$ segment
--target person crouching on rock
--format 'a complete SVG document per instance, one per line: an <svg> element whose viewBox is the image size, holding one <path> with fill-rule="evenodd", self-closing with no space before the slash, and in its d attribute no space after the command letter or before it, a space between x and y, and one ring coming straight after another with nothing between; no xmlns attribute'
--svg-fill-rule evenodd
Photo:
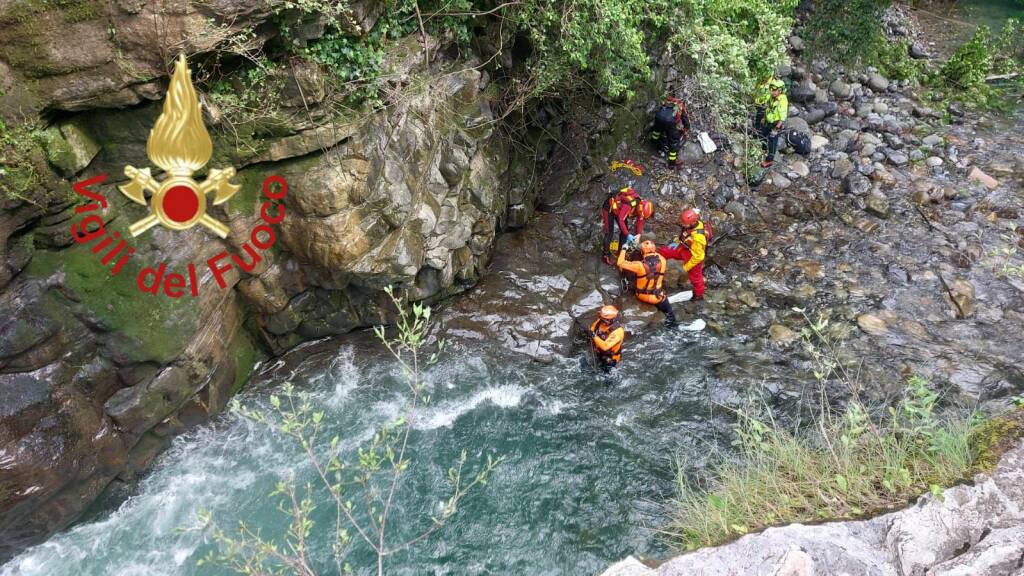
<svg viewBox="0 0 1024 576"><path fill-rule="evenodd" d="M682 164L679 154L682 143L690 129L690 122L687 108L682 100L669 96L666 100L655 112L653 126L650 133L650 139L662 154L667 156L669 167L677 167Z"/></svg>
<svg viewBox="0 0 1024 576"><path fill-rule="evenodd" d="M772 78L768 84L769 92L766 99L762 93L755 98L755 103L764 102L763 113L759 109L758 118L755 126L759 137L766 152L765 160L761 164L762 169L772 166L778 145L778 131L782 129L785 121L788 116L788 99L785 93L785 83L778 79Z"/></svg>
<svg viewBox="0 0 1024 576"><path fill-rule="evenodd" d="M665 325L673 328L677 323L674 313L663 288L664 276L667 266L665 258L658 253L655 243L649 240L641 242L641 260L633 262L626 259L626 250L621 251L618 258L617 265L621 270L633 273L636 277L635 291L638 301L654 306L666 316Z"/></svg>
<svg viewBox="0 0 1024 576"><path fill-rule="evenodd" d="M619 363L621 356L621 347L623 343L625 333L620 321L618 308L611 305L606 305L601 308L598 319L593 322L590 328L593 348L600 367L604 372L608 372Z"/></svg>
<svg viewBox="0 0 1024 576"><path fill-rule="evenodd" d="M654 204L647 200L642 200L632 187L627 186L611 194L602 206L602 218L604 237L604 263L611 265L616 252L612 250L612 240L614 228L618 227L618 245L616 250L620 250L643 232L645 221L651 218L654 212ZM631 231L628 225L628 218L633 218L635 228Z"/></svg>
<svg viewBox="0 0 1024 576"><path fill-rule="evenodd" d="M687 273L693 288L693 300L698 301L704 299L705 287L703 273L703 263L705 259L707 245L710 238L711 231L699 217L697 210L690 208L681 212L679 219L681 227L680 235L670 244L658 249L658 253L665 258L683 261L683 269Z"/></svg>

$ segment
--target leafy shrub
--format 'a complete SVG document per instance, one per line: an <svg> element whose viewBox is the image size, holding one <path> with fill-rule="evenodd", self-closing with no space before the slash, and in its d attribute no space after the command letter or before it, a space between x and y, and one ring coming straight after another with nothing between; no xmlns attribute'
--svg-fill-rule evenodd
<svg viewBox="0 0 1024 576"><path fill-rule="evenodd" d="M1005 90L993 88L986 80L993 75L1014 75L1024 71L1024 42L1021 38L1020 23L1012 18L1006 24L998 36L994 38L989 28L985 26L980 26L970 40L961 45L954 53L929 80L930 85L941 92L949 91L951 95L966 102L982 106L997 107L1005 106L1004 98Z"/></svg>
<svg viewBox="0 0 1024 576"><path fill-rule="evenodd" d="M786 41L791 32L796 0L754 0L745 2L736 0L682 0L673 21L678 23L670 40L671 47L678 52L687 69L692 70L695 86L689 87L687 98L705 106L711 115L711 121L722 129L734 129L746 122L748 100L757 82L771 74L785 57Z"/></svg>

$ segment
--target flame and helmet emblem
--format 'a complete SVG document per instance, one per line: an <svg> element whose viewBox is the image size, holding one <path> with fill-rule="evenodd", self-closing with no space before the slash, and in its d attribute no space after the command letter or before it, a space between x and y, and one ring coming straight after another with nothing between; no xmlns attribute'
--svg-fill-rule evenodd
<svg viewBox="0 0 1024 576"><path fill-rule="evenodd" d="M151 162L166 172L166 177L161 183L152 176L149 168L139 169L126 165L124 173L131 181L118 187L132 201L150 208L149 215L129 226L132 236L139 236L159 223L170 230L186 230L197 224L203 225L223 239L231 232L228 226L207 214L207 194L213 192L212 205L219 205L233 196L241 187L230 182L235 173L234 168L211 169L203 182L196 182L191 175L206 165L212 155L212 142L203 122L199 103L184 54L176 61L162 112L148 136L147 155ZM145 191L152 193L151 205L146 202Z"/></svg>

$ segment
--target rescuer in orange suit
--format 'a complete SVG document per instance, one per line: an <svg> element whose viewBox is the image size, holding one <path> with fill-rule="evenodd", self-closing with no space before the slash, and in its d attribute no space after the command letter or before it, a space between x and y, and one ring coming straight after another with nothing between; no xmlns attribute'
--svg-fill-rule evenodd
<svg viewBox="0 0 1024 576"><path fill-rule="evenodd" d="M641 302L653 305L666 316L665 324L669 327L675 326L677 322L674 314L663 287L664 277L667 266L665 258L658 253L655 243L649 240L641 242L641 260L633 262L626 259L626 250L621 251L618 258L617 265L620 269L634 274L636 278L635 291L637 299Z"/></svg>
<svg viewBox="0 0 1024 576"><path fill-rule="evenodd" d="M590 328L595 355L602 370L608 372L619 363L621 356L621 347L624 340L625 331L620 322L618 309L611 305L605 305L600 310L599 319L593 322Z"/></svg>

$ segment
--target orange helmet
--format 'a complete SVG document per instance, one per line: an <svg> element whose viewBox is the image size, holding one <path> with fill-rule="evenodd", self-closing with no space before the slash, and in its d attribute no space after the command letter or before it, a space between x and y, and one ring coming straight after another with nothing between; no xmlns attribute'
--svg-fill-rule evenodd
<svg viewBox="0 0 1024 576"><path fill-rule="evenodd" d="M684 227L691 228L697 225L699 219L699 215L695 209L690 208L681 212L679 219L680 224Z"/></svg>
<svg viewBox="0 0 1024 576"><path fill-rule="evenodd" d="M606 305L601 308L600 313L600 318L603 320L613 320L619 315L619 311L615 306L611 305Z"/></svg>
<svg viewBox="0 0 1024 576"><path fill-rule="evenodd" d="M656 252L656 246L654 242L649 240L646 240L641 243L641 254L644 255L652 254Z"/></svg>
<svg viewBox="0 0 1024 576"><path fill-rule="evenodd" d="M648 220L652 218L654 213L654 206L652 201L646 200L642 200L638 207L639 210L638 217L644 220Z"/></svg>

